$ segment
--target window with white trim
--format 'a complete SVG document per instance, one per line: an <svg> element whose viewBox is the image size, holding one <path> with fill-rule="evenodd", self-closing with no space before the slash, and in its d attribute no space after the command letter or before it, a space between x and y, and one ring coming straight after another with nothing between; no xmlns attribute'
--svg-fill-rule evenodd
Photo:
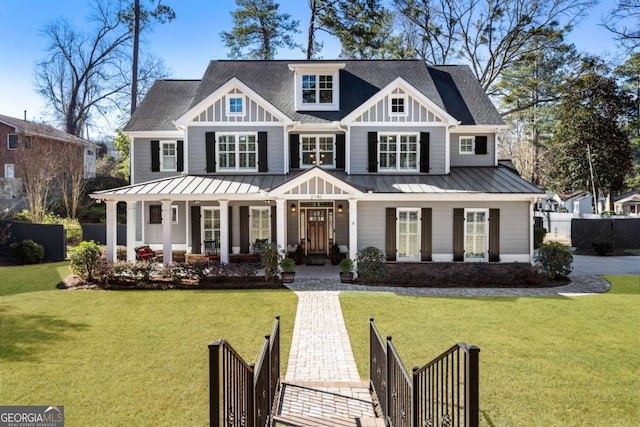
<svg viewBox="0 0 640 427"><path fill-rule="evenodd" d="M174 205L172 205L171 208L171 223L174 224L178 224L178 206Z"/></svg>
<svg viewBox="0 0 640 427"><path fill-rule="evenodd" d="M334 88L333 75L329 74L302 74L302 104L333 104L333 90Z"/></svg>
<svg viewBox="0 0 640 427"><path fill-rule="evenodd" d="M203 242L209 240L217 240L219 245L220 237L220 208L204 207L201 209L202 217L202 236Z"/></svg>
<svg viewBox="0 0 640 427"><path fill-rule="evenodd" d="M218 139L218 166L221 171L257 171L257 133L221 133L217 135Z"/></svg>
<svg viewBox="0 0 640 427"><path fill-rule="evenodd" d="M474 154L474 148L475 138L473 137L460 137L459 140L459 154Z"/></svg>
<svg viewBox="0 0 640 427"><path fill-rule="evenodd" d="M177 171L177 143L174 141L160 141L160 150L161 154L160 159L160 171Z"/></svg>
<svg viewBox="0 0 640 427"><path fill-rule="evenodd" d="M271 237L271 228L270 207L250 207L250 240L251 244L254 244L256 240L265 240L269 241Z"/></svg>
<svg viewBox="0 0 640 427"><path fill-rule="evenodd" d="M484 261L487 259L488 249L488 209L465 209L465 259L471 261L475 260Z"/></svg>
<svg viewBox="0 0 640 427"><path fill-rule="evenodd" d="M334 167L335 149L335 135L301 135L300 147L301 151L301 167L310 167L316 165L327 167Z"/></svg>
<svg viewBox="0 0 640 427"><path fill-rule="evenodd" d="M8 134L7 137L7 148L10 150L17 150L18 148L18 135L16 134Z"/></svg>
<svg viewBox="0 0 640 427"><path fill-rule="evenodd" d="M397 234L397 257L398 261L418 261L420 257L420 214L419 209L409 208L397 208Z"/></svg>
<svg viewBox="0 0 640 427"><path fill-rule="evenodd" d="M379 171L416 171L418 168L418 134L394 134L380 133L378 145L379 167Z"/></svg>
<svg viewBox="0 0 640 427"><path fill-rule="evenodd" d="M244 97L242 96L231 95L227 95L227 115L232 116L245 116L244 103Z"/></svg>
<svg viewBox="0 0 640 427"><path fill-rule="evenodd" d="M406 107L406 97L402 96L400 97L394 96L390 98L390 116L404 116L407 114Z"/></svg>
<svg viewBox="0 0 640 427"><path fill-rule="evenodd" d="M7 178L15 178L15 168L14 164L5 164L4 167L4 177Z"/></svg>

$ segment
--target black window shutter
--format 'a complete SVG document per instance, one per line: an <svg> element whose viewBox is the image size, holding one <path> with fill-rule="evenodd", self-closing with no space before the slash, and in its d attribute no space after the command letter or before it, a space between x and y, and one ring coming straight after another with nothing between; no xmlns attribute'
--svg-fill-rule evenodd
<svg viewBox="0 0 640 427"><path fill-rule="evenodd" d="M151 170L155 172L161 171L160 170L160 144L158 140L152 140L151 143Z"/></svg>
<svg viewBox="0 0 640 427"><path fill-rule="evenodd" d="M378 163L377 152L378 139L377 132L368 132L368 168L369 172L377 172L377 167Z"/></svg>
<svg viewBox="0 0 640 427"><path fill-rule="evenodd" d="M268 172L267 147L267 132L258 132L258 172Z"/></svg>
<svg viewBox="0 0 640 427"><path fill-rule="evenodd" d="M488 152L487 140L487 136L476 136L475 139L475 153L476 155L483 154L487 154Z"/></svg>
<svg viewBox="0 0 640 427"><path fill-rule="evenodd" d="M453 261L456 262L464 261L464 221L465 221L463 208L453 208Z"/></svg>
<svg viewBox="0 0 640 427"><path fill-rule="evenodd" d="M270 211L271 233L271 243L273 243L277 242L277 231L276 210L276 206L272 206Z"/></svg>
<svg viewBox="0 0 640 427"><path fill-rule="evenodd" d="M335 165L337 169L345 169L345 134L336 134L336 154Z"/></svg>
<svg viewBox="0 0 640 427"><path fill-rule="evenodd" d="M216 162L215 145L216 141L215 136L215 132L206 132L205 137L205 144L206 166L206 172L209 173L216 172Z"/></svg>
<svg viewBox="0 0 640 427"><path fill-rule="evenodd" d="M197 254L201 254L201 228L200 230L201 213L200 206L191 206L191 227L192 249L192 253Z"/></svg>
<svg viewBox="0 0 640 427"><path fill-rule="evenodd" d="M430 149L430 134L427 132L420 132L420 172L429 173Z"/></svg>
<svg viewBox="0 0 640 427"><path fill-rule="evenodd" d="M499 262L500 260L500 209L490 209L489 214L489 262Z"/></svg>
<svg viewBox="0 0 640 427"><path fill-rule="evenodd" d="M432 261L432 208L422 208L421 213L422 217L421 226L421 261Z"/></svg>
<svg viewBox="0 0 640 427"><path fill-rule="evenodd" d="M184 171L184 145L183 140L178 140L177 143L177 171L180 172Z"/></svg>
<svg viewBox="0 0 640 427"><path fill-rule="evenodd" d="M240 222L239 226L240 242L241 253L249 253L249 206L240 206L239 209Z"/></svg>
<svg viewBox="0 0 640 427"><path fill-rule="evenodd" d="M300 134L290 134L290 169L296 169L300 168L300 154L299 150L300 140Z"/></svg>
<svg viewBox="0 0 640 427"><path fill-rule="evenodd" d="M386 257L387 261L396 261L396 250L397 252L396 243L396 208L386 208L386 214L385 237L385 247Z"/></svg>

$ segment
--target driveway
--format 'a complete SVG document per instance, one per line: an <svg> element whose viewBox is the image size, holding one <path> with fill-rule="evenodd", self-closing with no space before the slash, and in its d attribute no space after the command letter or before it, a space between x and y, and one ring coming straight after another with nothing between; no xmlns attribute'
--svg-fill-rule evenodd
<svg viewBox="0 0 640 427"><path fill-rule="evenodd" d="M640 256L599 256L573 255L573 270L571 275L640 275Z"/></svg>

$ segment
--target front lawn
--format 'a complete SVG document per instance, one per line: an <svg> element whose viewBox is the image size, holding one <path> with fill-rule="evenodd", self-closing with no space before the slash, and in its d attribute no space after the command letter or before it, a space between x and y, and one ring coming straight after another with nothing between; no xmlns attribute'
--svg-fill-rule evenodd
<svg viewBox="0 0 640 427"><path fill-rule="evenodd" d="M378 293L341 293L340 300L360 374L364 378L368 378L368 318L373 317L382 336L390 335L408 370L415 365L422 366L455 343L460 341L480 346L480 390L481 426L623 426L638 425L640 421L640 304L640 276L612 276L607 278L612 284L612 290L606 294L566 298L443 298L407 297Z"/></svg>
<svg viewBox="0 0 640 427"><path fill-rule="evenodd" d="M219 338L226 338L247 361L256 361L266 334L271 333L275 315L281 315L282 337L282 373L286 370L297 301L295 294L287 290L253 291L142 291L56 290L55 286L68 272L65 262L27 267L0 267L0 402L4 405L65 405L65 425L208 425L208 343Z"/></svg>

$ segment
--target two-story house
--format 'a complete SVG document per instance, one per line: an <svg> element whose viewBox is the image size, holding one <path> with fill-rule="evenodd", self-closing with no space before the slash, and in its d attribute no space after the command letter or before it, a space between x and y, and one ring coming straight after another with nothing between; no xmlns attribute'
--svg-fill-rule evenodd
<svg viewBox="0 0 640 427"><path fill-rule="evenodd" d="M530 262L533 253L532 211L541 190L498 162L496 133L506 126L468 66L427 66L421 61L322 60L318 61L211 61L201 80L160 80L152 87L125 128L131 142L132 185L91 195L107 203L108 259L115 260L116 202L126 202L128 257L134 259L133 246L144 243L164 250L164 262L171 261L171 248L200 254L205 240L213 239L219 242L222 262L227 262L232 252L248 253L257 239L266 239L288 249L300 244L307 254L326 254L333 243L346 247L352 259L363 247L374 246L384 251L389 261L453 261Z"/></svg>

